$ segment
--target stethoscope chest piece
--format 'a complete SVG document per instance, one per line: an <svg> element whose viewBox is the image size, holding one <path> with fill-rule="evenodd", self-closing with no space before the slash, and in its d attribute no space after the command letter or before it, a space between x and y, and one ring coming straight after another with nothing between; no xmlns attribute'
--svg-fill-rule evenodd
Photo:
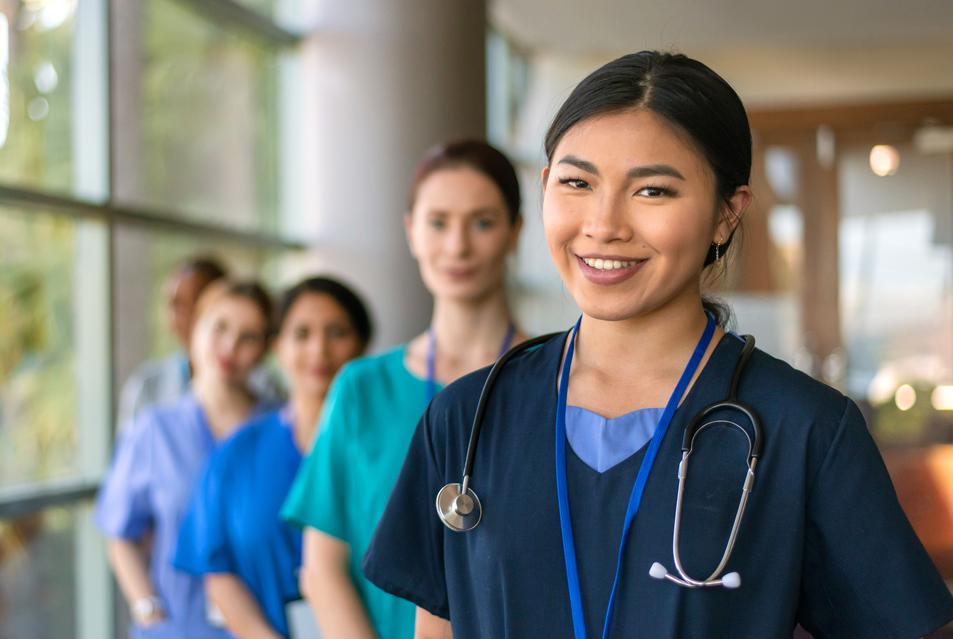
<svg viewBox="0 0 953 639"><path fill-rule="evenodd" d="M466 532L472 530L479 524L482 517L482 506L475 492L469 488L462 490L460 483L449 483L440 490L436 498L436 507L438 515L445 526L456 532Z"/></svg>

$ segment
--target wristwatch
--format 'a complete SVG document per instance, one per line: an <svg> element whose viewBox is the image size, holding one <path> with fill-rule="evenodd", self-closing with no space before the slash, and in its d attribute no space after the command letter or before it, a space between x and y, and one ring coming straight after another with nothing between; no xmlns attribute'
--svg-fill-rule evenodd
<svg viewBox="0 0 953 639"><path fill-rule="evenodd" d="M130 606L130 612L133 619L137 624L147 624L159 620L164 616L164 612L161 601L157 596L149 596L136 599Z"/></svg>

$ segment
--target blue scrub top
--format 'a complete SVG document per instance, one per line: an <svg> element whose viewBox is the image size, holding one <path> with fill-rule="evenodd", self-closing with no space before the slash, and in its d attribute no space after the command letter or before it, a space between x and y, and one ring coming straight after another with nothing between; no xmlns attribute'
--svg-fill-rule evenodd
<svg viewBox="0 0 953 639"><path fill-rule="evenodd" d="M272 628L287 638L289 632L284 610L286 603L300 598L296 576L301 563L301 531L279 520L279 512L298 470L302 457L295 444L292 427L281 411L274 411L258 418L227 440L214 452L194 494L180 531L173 564L179 569L198 576L213 573L230 573L240 578L257 601Z"/></svg>
<svg viewBox="0 0 953 639"><path fill-rule="evenodd" d="M737 338L723 338L679 409L663 441L626 546L610 637L727 637L790 638L797 622L818 637L921 637L953 618L953 600L900 508L882 460L853 401L759 350L754 352L741 382L740 399L754 407L764 421L765 441L753 491L727 571L740 572L741 588L688 589L647 575L656 560L672 570L672 533L682 435L688 420L709 403L724 399L742 346ZM554 421L557 371L562 357L562 339L555 338L538 349L518 356L502 371L487 407L471 485L483 502L483 520L475 530L461 534L444 528L434 510L434 497L444 484L459 481L475 409L488 369L464 377L435 398L418 427L401 475L363 563L366 576L380 587L452 622L454 638L572 636L572 626L555 487ZM588 637L601 637L628 497L646 447L600 473L566 447L570 507ZM681 556L689 575L704 578L718 565L733 520L746 467L747 439L728 427L708 429L696 440L683 504ZM713 414L739 421L738 413Z"/></svg>
<svg viewBox="0 0 953 639"><path fill-rule="evenodd" d="M152 530L150 569L150 577L168 617L166 621L146 629L134 627L130 636L140 639L226 639L231 636L224 629L212 626L206 620L207 611L202 580L173 568L171 561L181 521L194 486L217 443L208 426L202 408L190 391L172 404L144 409L122 435L111 466L97 499L95 519L106 537L139 540Z"/></svg>

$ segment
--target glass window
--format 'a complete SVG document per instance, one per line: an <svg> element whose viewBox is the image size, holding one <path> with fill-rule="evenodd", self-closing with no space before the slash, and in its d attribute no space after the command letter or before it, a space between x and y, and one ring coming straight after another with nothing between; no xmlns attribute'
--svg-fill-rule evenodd
<svg viewBox="0 0 953 639"><path fill-rule="evenodd" d="M109 596L102 545L91 528L91 516L89 505L78 505L67 508L54 508L6 520L0 520L0 637L22 639L82 639L107 636L104 616L98 611L107 607L105 598ZM80 579L86 588L79 588Z"/></svg>
<svg viewBox="0 0 953 639"><path fill-rule="evenodd" d="M68 475L76 470L76 416L78 412L72 283L74 272L76 232L73 222L65 218L0 208L0 306L3 310L3 320L0 324L0 487Z"/></svg>
<svg viewBox="0 0 953 639"><path fill-rule="evenodd" d="M114 29L114 76L124 85L114 104L119 126L113 133L116 156L116 198L126 204L179 212L196 221L245 229L275 230L278 201L277 53L241 33L226 30L180 2L153 0L146 2L115 3L118 21L130 27Z"/></svg>
<svg viewBox="0 0 953 639"><path fill-rule="evenodd" d="M73 166L71 96L73 29L76 0L61 0L45 2L28 2L21 0L0 0L0 182L27 187L50 189L63 192L72 190Z"/></svg>

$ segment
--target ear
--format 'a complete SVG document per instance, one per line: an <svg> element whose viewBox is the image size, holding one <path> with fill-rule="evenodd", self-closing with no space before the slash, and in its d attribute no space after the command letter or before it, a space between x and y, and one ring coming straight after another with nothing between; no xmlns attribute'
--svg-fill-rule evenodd
<svg viewBox="0 0 953 639"><path fill-rule="evenodd" d="M548 165L542 169L540 178L541 182L541 188L544 193L547 187L548 179L550 173L550 169Z"/></svg>
<svg viewBox="0 0 953 639"><path fill-rule="evenodd" d="M736 189L735 193L725 202L721 204L719 212L719 219L715 229L713 243L724 244L735 230L751 202L753 195L748 185L742 185Z"/></svg>
<svg viewBox="0 0 953 639"><path fill-rule="evenodd" d="M403 221L406 239L410 253L416 260L417 254L413 239L413 217L412 212L409 211L404 214Z"/></svg>

